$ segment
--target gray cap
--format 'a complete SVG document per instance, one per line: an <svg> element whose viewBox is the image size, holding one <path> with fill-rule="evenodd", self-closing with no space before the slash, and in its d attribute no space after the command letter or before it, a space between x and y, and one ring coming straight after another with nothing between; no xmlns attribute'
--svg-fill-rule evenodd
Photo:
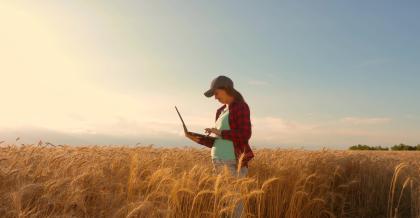
<svg viewBox="0 0 420 218"><path fill-rule="evenodd" d="M210 89L203 94L207 97L210 97L214 95L214 90L218 88L225 87L229 87L233 88L234 87L233 82L231 79L225 76L221 75L222 76L219 76L212 81Z"/></svg>

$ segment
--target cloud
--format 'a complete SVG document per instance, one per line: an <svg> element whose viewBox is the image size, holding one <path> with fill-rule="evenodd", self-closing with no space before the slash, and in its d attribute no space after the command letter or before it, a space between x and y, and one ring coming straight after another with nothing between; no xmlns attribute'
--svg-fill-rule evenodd
<svg viewBox="0 0 420 218"><path fill-rule="evenodd" d="M391 122L392 119L391 118L383 117L345 117L340 120L340 121L344 123L355 125L370 125L385 124Z"/></svg>
<svg viewBox="0 0 420 218"><path fill-rule="evenodd" d="M264 146L299 146L310 147L331 146L335 148L346 148L351 145L360 143L364 144L379 145L390 145L402 142L412 144L418 143L418 137L415 130L399 130L395 129L379 128L375 125L383 124L391 122L391 118L379 117L368 118L348 117L337 119L311 122L292 120L279 117L267 116L265 117L255 117L252 119L253 127L253 134L251 140L251 145Z"/></svg>
<svg viewBox="0 0 420 218"><path fill-rule="evenodd" d="M258 80L251 80L247 82L249 83L247 84L258 86L262 86L270 84L266 81Z"/></svg>
<svg viewBox="0 0 420 218"><path fill-rule="evenodd" d="M383 145L390 145L402 142L410 144L418 143L417 131L411 130L394 131L378 128L373 128L369 125L359 125L355 126L347 120L353 121L355 119L339 119L327 121L304 122L272 116L251 117L252 127L252 136L250 142L251 146L263 147L278 146L282 147L289 146L303 146L307 148L315 148L325 146L330 146L334 148L346 148L351 145L358 144ZM41 139L56 144L129 144L134 145L138 142L145 144L151 144L171 146L201 146L184 137L181 123L177 117L168 120L152 118L145 120L137 120L119 116L102 123L96 122L77 125L73 128L61 129L38 126L22 126L14 128L0 128L0 141L5 140L13 143L16 137L22 137L20 143L34 143ZM214 124L211 119L207 119L197 116L185 116L186 123L190 131L203 133L204 127L210 127ZM376 123L368 119L365 123ZM377 122L377 119L371 119Z"/></svg>
<svg viewBox="0 0 420 218"><path fill-rule="evenodd" d="M374 58L365 60L355 66L357 67L361 67L361 68L365 67L374 66L382 65L390 61L388 58L378 57L379 58Z"/></svg>
<svg viewBox="0 0 420 218"><path fill-rule="evenodd" d="M26 129L3 131L1 141L6 140L2 145L13 144L36 144L40 140L44 142L49 142L55 145L61 144L78 146L79 145L132 145L130 146L139 145L148 145L153 144L157 146L194 146L194 143L182 137L173 138L167 137L165 138L149 136L130 135L124 136L119 136L104 134L73 133L63 132L46 129L36 128L26 128ZM20 136L20 140L16 142L15 139Z"/></svg>

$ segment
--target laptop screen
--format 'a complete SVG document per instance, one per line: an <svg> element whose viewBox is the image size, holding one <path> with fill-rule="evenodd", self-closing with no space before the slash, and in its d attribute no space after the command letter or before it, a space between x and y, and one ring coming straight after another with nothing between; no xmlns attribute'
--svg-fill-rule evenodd
<svg viewBox="0 0 420 218"><path fill-rule="evenodd" d="M183 124L184 132L188 132L187 128L185 124L181 115L176 106L175 105L176 112L177 110L178 115L181 120L182 124Z"/></svg>

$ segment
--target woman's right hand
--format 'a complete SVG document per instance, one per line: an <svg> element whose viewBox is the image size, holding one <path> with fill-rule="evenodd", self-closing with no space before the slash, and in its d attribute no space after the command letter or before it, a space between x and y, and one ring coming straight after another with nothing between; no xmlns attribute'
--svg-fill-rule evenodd
<svg viewBox="0 0 420 218"><path fill-rule="evenodd" d="M199 138L198 137L191 134L187 132L186 134L185 132L185 136L193 141L197 142L198 144L199 142Z"/></svg>

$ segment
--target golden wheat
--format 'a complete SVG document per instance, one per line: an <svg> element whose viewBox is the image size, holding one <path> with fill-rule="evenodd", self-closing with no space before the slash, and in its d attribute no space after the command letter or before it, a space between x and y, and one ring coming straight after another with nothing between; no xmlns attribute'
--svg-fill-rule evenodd
<svg viewBox="0 0 420 218"><path fill-rule="evenodd" d="M308 217L420 217L420 211L420 152L338 151L323 149L319 151L310 151L291 149L255 149L255 157L249 164L249 177L237 178L225 170L220 175L213 175L209 149L203 148L156 148L152 145L131 147L123 146L54 146L50 143L39 143L35 145L1 145L0 150L0 217L191 217L218 217L231 215L239 201L244 203L244 217L285 217L289 218Z"/></svg>

